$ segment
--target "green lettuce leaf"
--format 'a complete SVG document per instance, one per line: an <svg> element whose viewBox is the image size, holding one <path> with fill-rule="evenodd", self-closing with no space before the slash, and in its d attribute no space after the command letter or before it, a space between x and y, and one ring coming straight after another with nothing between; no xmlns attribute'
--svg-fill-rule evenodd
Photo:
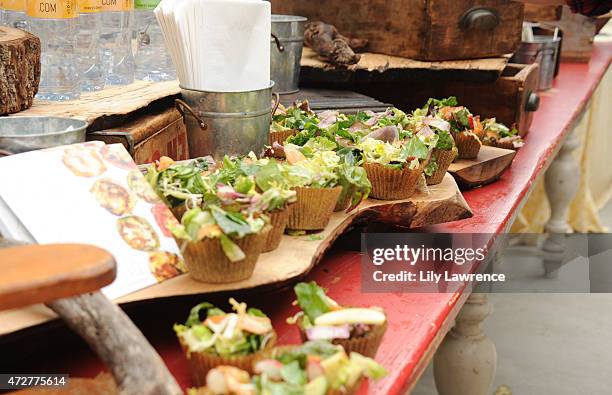
<svg viewBox="0 0 612 395"><path fill-rule="evenodd" d="M312 323L319 316L330 311L331 309L331 304L323 289L314 282L306 283L302 282L297 284L294 289L297 299L298 305L309 319Z"/></svg>

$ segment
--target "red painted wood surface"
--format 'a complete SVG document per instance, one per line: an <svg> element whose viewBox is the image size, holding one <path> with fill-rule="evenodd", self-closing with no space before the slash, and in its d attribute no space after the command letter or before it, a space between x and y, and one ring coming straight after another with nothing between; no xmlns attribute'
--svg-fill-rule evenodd
<svg viewBox="0 0 612 395"><path fill-rule="evenodd" d="M473 218L448 224L429 227L427 231L442 232L498 233L507 229L534 181L548 166L564 137L580 115L609 65L612 57L612 44L597 44L590 64L563 64L553 89L542 94L541 106L535 117L525 145L518 153L511 168L496 182L484 187L465 192L465 197L474 212ZM467 295L395 293L391 294L364 294L360 292L359 252L336 250L308 275L308 280L314 280L328 289L331 296L342 304L383 306L389 317L389 328L376 358L390 371L389 377L362 388L362 393L383 394L401 394L414 385L431 356L443 334L447 330ZM144 303L127 307L133 318L162 356L173 373L184 387L190 385L185 361L171 328L171 322L181 321L186 317L189 307L197 302L198 298L189 297L155 303ZM22 345L20 352L23 358L13 362L13 370L45 372L66 372L76 376L94 376L103 368L93 355L74 339L57 342L59 351L48 345L44 356L38 349L29 351ZM285 319L296 311L291 305L294 296L290 290L265 295L250 294L242 297L250 303L262 308L272 317L281 343L294 343L299 341L297 330L285 323ZM29 344L36 334L24 333L20 343ZM359 250L357 238L345 243ZM222 302L226 296L212 300Z"/></svg>

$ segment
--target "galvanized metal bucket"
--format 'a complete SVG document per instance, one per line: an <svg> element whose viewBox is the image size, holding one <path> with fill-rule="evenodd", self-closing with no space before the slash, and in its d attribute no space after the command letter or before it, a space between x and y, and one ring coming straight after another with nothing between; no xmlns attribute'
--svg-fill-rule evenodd
<svg viewBox="0 0 612 395"><path fill-rule="evenodd" d="M544 90L551 89L559 56L560 42L562 38L545 35L535 35L533 42L522 42L519 48L512 58L513 62L524 64L538 63L540 72L539 85L539 90Z"/></svg>
<svg viewBox="0 0 612 395"><path fill-rule="evenodd" d="M271 121L272 103L271 98L274 84L271 80L269 87L263 89L243 92L213 92L188 89L181 87L182 99L176 99L176 107L185 117L190 156L192 158L210 155L216 160L221 159L225 155L235 156L248 154L251 150L259 155L267 143ZM275 95L277 104L279 95Z"/></svg>
<svg viewBox="0 0 612 395"><path fill-rule="evenodd" d="M274 91L280 94L285 94L294 93L298 91L300 67L304 37L304 29L307 18L299 16L285 15L272 15L272 22L271 33L272 31L270 64L271 70L271 78L275 83Z"/></svg>
<svg viewBox="0 0 612 395"><path fill-rule="evenodd" d="M15 116L11 117L0 117L0 156L14 154L51 147L84 142L86 138L86 130L87 124L85 121L62 117L32 116Z"/></svg>

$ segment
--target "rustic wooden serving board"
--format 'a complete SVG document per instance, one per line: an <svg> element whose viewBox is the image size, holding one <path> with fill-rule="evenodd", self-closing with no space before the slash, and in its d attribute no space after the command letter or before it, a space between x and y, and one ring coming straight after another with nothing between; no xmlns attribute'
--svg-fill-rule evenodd
<svg viewBox="0 0 612 395"><path fill-rule="evenodd" d="M409 199L398 201L385 201L369 199L351 213L338 212L333 214L326 229L318 233L302 236L284 236L278 249L260 256L253 276L247 280L228 284L208 284L195 281L186 274L120 298L116 302L123 303L181 295L202 294L245 289L272 289L289 282L294 281L308 273L321 259L337 238L350 227L362 222L378 221L413 228L472 217L472 213L460 192L456 183L451 175L447 174L441 184L429 187L428 193L419 192ZM47 321L55 317L52 312L40 305L35 305L30 308L0 312L0 335L9 333Z"/></svg>
<svg viewBox="0 0 612 395"><path fill-rule="evenodd" d="M459 185L463 187L470 188L487 184L497 180L506 169L510 166L517 151L488 146L482 146L477 159L459 159L450 165L448 172L452 174Z"/></svg>

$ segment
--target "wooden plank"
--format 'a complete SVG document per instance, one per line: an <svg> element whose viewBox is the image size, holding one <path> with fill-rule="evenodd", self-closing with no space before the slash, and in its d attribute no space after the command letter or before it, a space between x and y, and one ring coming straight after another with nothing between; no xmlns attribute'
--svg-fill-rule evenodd
<svg viewBox="0 0 612 395"><path fill-rule="evenodd" d="M359 62L347 68L336 67L320 59L316 53L309 48L304 48L302 55L300 81L303 86L312 87L333 87L337 84L372 82L404 82L421 81L428 78L435 78L451 80L490 82L495 81L501 74L508 62L509 56L470 60L436 61L431 62L373 53L363 53Z"/></svg>
<svg viewBox="0 0 612 395"><path fill-rule="evenodd" d="M0 249L0 309L5 310L77 295L97 290L109 284L115 279L116 271L114 258L106 251L98 247L74 244L57 244L55 245L42 245L20 246Z"/></svg>
<svg viewBox="0 0 612 395"><path fill-rule="evenodd" d="M274 13L306 16L311 21L322 21L336 26L344 36L368 39L370 52L418 59L435 60L480 58L500 55L513 52L518 47L521 37L521 25L523 18L523 3L501 0L329 0L324 3L299 0L272 0L272 9ZM490 30L480 30L476 28L461 29L460 20L465 13L475 7L481 7L494 10L498 18L498 24Z"/></svg>
<svg viewBox="0 0 612 395"><path fill-rule="evenodd" d="M470 188L487 184L497 180L506 169L510 166L517 151L487 146L482 146L477 158L472 160L464 159L460 159L451 164L447 172L451 173L459 185Z"/></svg>
<svg viewBox="0 0 612 395"><path fill-rule="evenodd" d="M119 118L123 120L125 116L147 107L160 101L167 101L166 108L180 92L178 81L156 82L137 81L129 85L108 87L100 91L83 93L79 100L60 102L43 101L35 99L32 107L12 116L60 116L81 119L87 121L90 125L89 130L99 130L109 126L103 124L111 118Z"/></svg>
<svg viewBox="0 0 612 395"><path fill-rule="evenodd" d="M253 276L247 280L228 284L210 284L198 282L185 274L117 299L117 303L123 303L181 295L203 294L246 289L273 289L304 276L317 264L321 261L325 253L339 236L352 226L365 221L379 221L414 228L471 217L472 213L462 196L452 176L447 174L441 184L429 187L429 193L419 192L409 199L398 201L385 201L369 199L349 214L338 212L333 214L326 229L313 235L299 236L284 236L278 249L260 256ZM50 320L54 316L49 312L41 312L40 307L34 306L30 308L0 313L0 334L8 333Z"/></svg>
<svg viewBox="0 0 612 395"><path fill-rule="evenodd" d="M563 6L557 5L551 5L531 4L527 3L529 4L525 4L524 19L527 21L537 22L544 21L557 21L561 19L562 10Z"/></svg>

